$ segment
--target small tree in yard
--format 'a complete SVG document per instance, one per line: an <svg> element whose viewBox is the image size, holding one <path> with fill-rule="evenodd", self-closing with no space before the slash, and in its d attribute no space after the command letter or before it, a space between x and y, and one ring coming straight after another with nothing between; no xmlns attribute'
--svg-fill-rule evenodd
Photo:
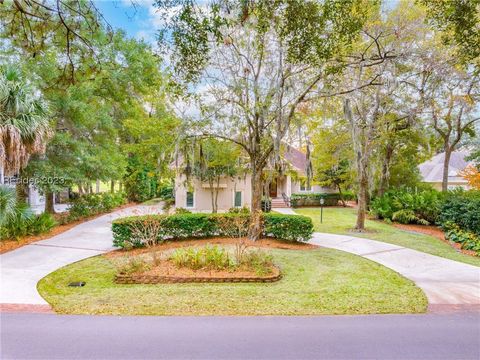
<svg viewBox="0 0 480 360"><path fill-rule="evenodd" d="M238 172L239 168L241 151L236 145L230 142L222 141L213 138L209 138L199 142L198 159L194 164L193 169L193 175L202 181L208 182L211 194L212 213L216 213L218 209L218 196L220 189L220 182L223 178L235 176Z"/></svg>
<svg viewBox="0 0 480 360"><path fill-rule="evenodd" d="M157 6L174 14L166 29L162 32L161 43L169 45L173 42L172 64L179 79L188 82L190 89L195 82L202 90L198 92L202 113L206 121L196 133L225 139L235 143L244 149L249 158L251 175L252 199L252 215L249 233L250 240L257 240L261 233L261 204L263 188L262 176L270 156L279 159L281 142L289 131L291 123L300 104L326 91L326 82L344 67L350 44L357 35L372 6L372 1L362 0L336 1L280 0L231 1L221 0L213 1L207 6L202 2L157 0Z"/></svg>

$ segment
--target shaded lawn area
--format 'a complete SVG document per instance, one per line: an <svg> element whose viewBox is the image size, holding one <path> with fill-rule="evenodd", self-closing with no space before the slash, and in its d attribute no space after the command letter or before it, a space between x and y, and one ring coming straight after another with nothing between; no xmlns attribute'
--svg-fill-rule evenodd
<svg viewBox="0 0 480 360"><path fill-rule="evenodd" d="M204 315L306 315L331 314L411 313L426 312L427 300L422 291L409 280L404 278L395 272L369 260L336 250L319 248L314 250L270 250L274 258L274 262L281 267L284 277L277 283L191 284L120 285L114 283L115 268L106 256L98 256L69 265L50 274L39 282L38 288L40 293L53 307L59 313L81 314ZM86 285L80 289L66 286L72 281L86 281Z"/></svg>
<svg viewBox="0 0 480 360"><path fill-rule="evenodd" d="M314 223L315 231L326 233L330 233L355 236L372 239L413 249L434 255L469 264L480 266L480 257L469 256L458 252L446 243L432 236L423 234L419 234L399 229L382 221L370 220L365 221L367 229L373 231L365 233L355 233L351 231L354 226L356 221L356 209L349 208L325 207L323 211L323 224L320 223L320 208L300 208L294 210L299 214L311 217Z"/></svg>

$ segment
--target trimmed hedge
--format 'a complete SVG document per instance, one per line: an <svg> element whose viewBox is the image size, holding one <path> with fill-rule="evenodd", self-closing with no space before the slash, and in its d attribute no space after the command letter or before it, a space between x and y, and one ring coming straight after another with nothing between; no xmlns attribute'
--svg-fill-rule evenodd
<svg viewBox="0 0 480 360"><path fill-rule="evenodd" d="M217 236L228 236L235 232L242 236L246 235L246 228L238 225L247 223L250 215L245 213L205 214L199 213L191 214L159 215L134 216L117 219L112 222L113 242L114 246L125 248L129 246L140 247L145 246L144 240L146 236L138 236L139 232L156 238L156 242L162 242L169 239L203 238ZM311 238L313 231L313 223L309 217L299 215L263 214L263 235L279 239L290 241L306 242Z"/></svg>
<svg viewBox="0 0 480 360"><path fill-rule="evenodd" d="M320 200L322 197L325 201L323 206L337 206L340 200L340 193L296 193L291 195L291 207L312 206L320 206Z"/></svg>

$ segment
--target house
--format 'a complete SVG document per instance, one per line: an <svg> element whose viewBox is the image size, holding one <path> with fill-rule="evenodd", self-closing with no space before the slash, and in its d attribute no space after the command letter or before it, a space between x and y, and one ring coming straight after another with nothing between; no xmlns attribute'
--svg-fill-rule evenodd
<svg viewBox="0 0 480 360"><path fill-rule="evenodd" d="M423 182L432 185L435 189L440 190L442 189L443 169L445 157L445 153L443 152L436 155L429 160L419 165L420 174ZM467 180L460 175L460 172L466 168L470 163L464 159L470 154L468 151L456 151L452 152L449 164L448 181L448 188L453 189L459 187L466 189L469 189Z"/></svg>
<svg viewBox="0 0 480 360"><path fill-rule="evenodd" d="M272 199L272 207L286 207L287 203L284 201L284 197L289 197L295 193L305 193L334 192L329 188L325 188L318 185L312 184L308 187L305 175L305 171L307 164L307 159L305 154L292 146L287 145L283 155L283 159L289 169L275 178L270 183L268 196ZM211 189L209 183L193 178L188 181L185 175L178 171L175 180L175 206L178 208L185 208L197 212L208 212L212 211ZM233 207L250 207L251 203L251 177L248 173L239 176L222 178L218 186L219 190L217 203L219 211L225 211Z"/></svg>

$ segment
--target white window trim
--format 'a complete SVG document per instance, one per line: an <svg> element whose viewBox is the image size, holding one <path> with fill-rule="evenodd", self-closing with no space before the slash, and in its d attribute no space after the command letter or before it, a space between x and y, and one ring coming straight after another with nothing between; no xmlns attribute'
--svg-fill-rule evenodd
<svg viewBox="0 0 480 360"><path fill-rule="evenodd" d="M242 208L244 204L244 194L243 190L234 190L233 192L233 196L232 207L237 208ZM239 206L235 206L235 198L236 192L240 192L241 194L241 205Z"/></svg>
<svg viewBox="0 0 480 360"><path fill-rule="evenodd" d="M195 198L195 194L196 192L194 191L186 191L185 206L186 209L191 209L195 208L195 202L196 204ZM193 202L192 206L188 206L188 193L191 192L193 195Z"/></svg>

